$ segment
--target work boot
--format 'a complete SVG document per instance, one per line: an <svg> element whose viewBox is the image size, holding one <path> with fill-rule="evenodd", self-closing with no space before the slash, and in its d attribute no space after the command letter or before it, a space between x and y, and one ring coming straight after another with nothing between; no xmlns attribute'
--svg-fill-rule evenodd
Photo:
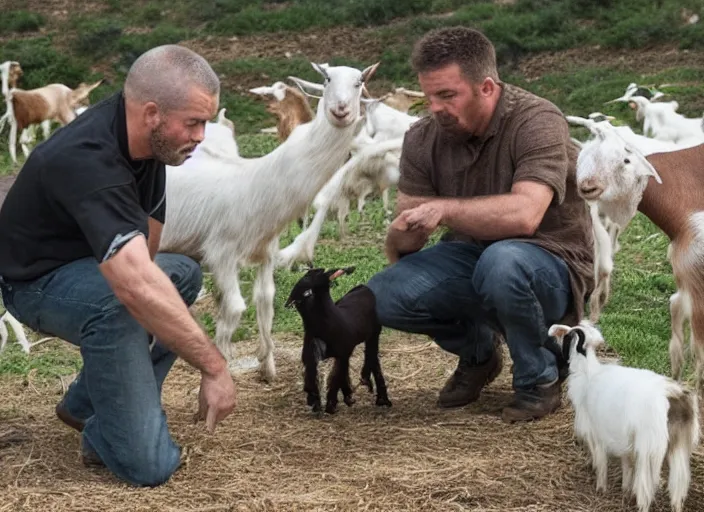
<svg viewBox="0 0 704 512"><path fill-rule="evenodd" d="M106 466L95 451L84 443L83 439L81 439L81 456L82 462L85 467L101 467Z"/></svg>
<svg viewBox="0 0 704 512"><path fill-rule="evenodd" d="M77 431L81 433L85 425L83 421L76 418L71 415L68 411L65 405L65 397L55 406L55 412L58 418L67 425Z"/></svg>
<svg viewBox="0 0 704 512"><path fill-rule="evenodd" d="M502 421L509 423L520 421L527 421L539 419L557 410L561 404L561 387L562 381L558 380L548 385L539 385L529 390L516 389L513 400L502 410Z"/></svg>
<svg viewBox="0 0 704 512"><path fill-rule="evenodd" d="M489 360L481 364L472 364L469 360L460 358L457 368L440 391L438 398L438 406L444 408L458 407L466 405L477 400L483 387L491 383L500 374L503 364L503 360L500 348L500 336L494 335L494 350Z"/></svg>

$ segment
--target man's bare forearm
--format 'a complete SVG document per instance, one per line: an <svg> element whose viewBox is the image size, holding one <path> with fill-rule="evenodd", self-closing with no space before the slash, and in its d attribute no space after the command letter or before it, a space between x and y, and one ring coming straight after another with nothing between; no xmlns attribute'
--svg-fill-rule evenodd
<svg viewBox="0 0 704 512"><path fill-rule="evenodd" d="M512 194L505 194L488 197L447 199L441 199L443 215L442 224L456 232L464 234L480 240L497 240L520 236L531 236L537 227L530 217L526 216L526 211L530 206L522 197Z"/></svg>
<svg viewBox="0 0 704 512"><path fill-rule="evenodd" d="M176 288L168 277L149 257L145 241L142 237L140 247L137 238L128 243L113 258L120 259L109 264L101 263L101 269L112 287L118 299L138 322L161 343L197 369L208 374L216 374L228 366L224 358L192 316Z"/></svg>
<svg viewBox="0 0 704 512"><path fill-rule="evenodd" d="M149 232L148 243L148 247L151 258L153 261L158 251L161 235L163 228L163 224L156 220L150 217L148 220Z"/></svg>

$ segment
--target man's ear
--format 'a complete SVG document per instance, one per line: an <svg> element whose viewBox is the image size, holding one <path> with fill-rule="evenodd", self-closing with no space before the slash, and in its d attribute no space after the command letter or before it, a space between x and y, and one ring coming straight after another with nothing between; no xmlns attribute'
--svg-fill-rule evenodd
<svg viewBox="0 0 704 512"><path fill-rule="evenodd" d="M487 96L491 96L494 92L498 86L496 82L490 77L486 77L480 86L480 91L482 95Z"/></svg>
<svg viewBox="0 0 704 512"><path fill-rule="evenodd" d="M145 123L149 128L153 129L157 127L161 119L158 107L154 102L146 102L143 107L143 118Z"/></svg>

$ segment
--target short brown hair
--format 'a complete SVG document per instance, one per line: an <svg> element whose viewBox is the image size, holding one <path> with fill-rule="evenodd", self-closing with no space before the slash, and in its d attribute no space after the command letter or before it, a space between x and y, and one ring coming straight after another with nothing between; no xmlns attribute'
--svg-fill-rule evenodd
<svg viewBox="0 0 704 512"><path fill-rule="evenodd" d="M416 42L412 52L411 63L415 73L421 73L431 71L453 64L458 64L466 77L472 82L481 83L487 76L497 81L499 80L496 62L496 52L493 44L486 36L477 30L462 26L456 26L431 30Z"/></svg>

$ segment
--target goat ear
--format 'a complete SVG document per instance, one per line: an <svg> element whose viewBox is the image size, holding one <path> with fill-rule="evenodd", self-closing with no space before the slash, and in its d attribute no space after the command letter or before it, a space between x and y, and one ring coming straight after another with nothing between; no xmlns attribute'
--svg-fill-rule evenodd
<svg viewBox="0 0 704 512"><path fill-rule="evenodd" d="M641 152L636 149L628 144L626 146L626 150L631 156L636 158L641 164L638 168L640 175L645 176L652 176L658 184L662 184L661 178L654 167Z"/></svg>
<svg viewBox="0 0 704 512"><path fill-rule="evenodd" d="M335 271L329 276L329 280L332 281L345 273L343 269L339 269Z"/></svg>
<svg viewBox="0 0 704 512"><path fill-rule="evenodd" d="M323 76L326 81L330 81L330 77L327 71L329 69L329 65L326 63L319 64L311 62L312 67L319 73Z"/></svg>
<svg viewBox="0 0 704 512"><path fill-rule="evenodd" d="M287 86L282 82L277 82L272 88L274 97L279 101L283 101L285 99Z"/></svg>
<svg viewBox="0 0 704 512"><path fill-rule="evenodd" d="M273 87L269 86L262 86L250 89L249 88L249 92L260 96L273 95L274 93Z"/></svg>
<svg viewBox="0 0 704 512"><path fill-rule="evenodd" d="M572 329L569 326L561 324L554 324L550 326L548 331L548 335L554 337L558 338L562 338Z"/></svg>
<svg viewBox="0 0 704 512"><path fill-rule="evenodd" d="M292 80L299 88L304 94L309 95L310 91L314 91L316 93L322 94L325 88L324 85L311 82L292 76L288 76L288 79Z"/></svg>
<svg viewBox="0 0 704 512"><path fill-rule="evenodd" d="M380 62L376 62L376 63L366 68L362 71L362 79L364 83L368 83L376 71L378 67L380 64Z"/></svg>

